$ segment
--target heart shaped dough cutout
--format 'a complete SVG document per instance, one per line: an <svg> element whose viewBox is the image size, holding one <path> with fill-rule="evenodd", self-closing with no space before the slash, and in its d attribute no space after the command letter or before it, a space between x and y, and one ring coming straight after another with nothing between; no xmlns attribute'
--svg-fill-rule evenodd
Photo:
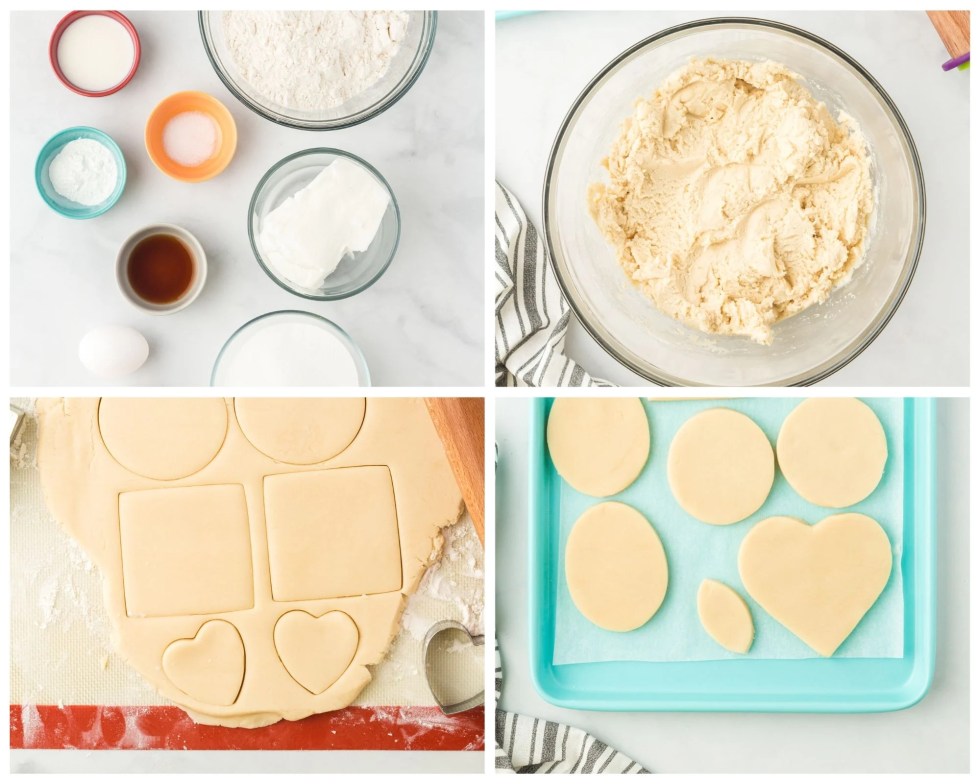
<svg viewBox="0 0 980 784"><path fill-rule="evenodd" d="M338 680L352 663L359 641L359 631L351 617L340 611L330 611L316 618L303 610L293 610L280 617L274 628L274 640L277 651L284 666L294 680L314 695L321 694Z"/></svg>
<svg viewBox="0 0 980 784"><path fill-rule="evenodd" d="M876 521L862 514L848 513L831 516L812 526L790 517L771 517L756 524L745 537L739 550L739 571L745 589L766 611L819 654L830 657L850 634L879 597L889 578L892 566L891 546L886 533Z"/></svg>
<svg viewBox="0 0 980 784"><path fill-rule="evenodd" d="M162 666L165 674L179 689L191 697L205 704L226 706L231 705L236 701L241 690L245 669L245 649L240 633L231 623L221 620L210 620L201 626L194 638L177 640L169 645L163 653Z"/></svg>

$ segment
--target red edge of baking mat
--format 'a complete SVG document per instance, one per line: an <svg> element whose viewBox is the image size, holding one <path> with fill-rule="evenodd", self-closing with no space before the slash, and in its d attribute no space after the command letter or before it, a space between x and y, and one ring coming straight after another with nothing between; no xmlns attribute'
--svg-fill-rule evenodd
<svg viewBox="0 0 980 784"><path fill-rule="evenodd" d="M313 715L297 722L283 721L258 729L229 728L197 724L180 708L173 706L102 706L10 705L10 749L69 749L92 750L124 749L173 750L345 750L478 751L484 749L484 710L482 706L453 716L446 716L436 707L351 707L329 713Z"/></svg>

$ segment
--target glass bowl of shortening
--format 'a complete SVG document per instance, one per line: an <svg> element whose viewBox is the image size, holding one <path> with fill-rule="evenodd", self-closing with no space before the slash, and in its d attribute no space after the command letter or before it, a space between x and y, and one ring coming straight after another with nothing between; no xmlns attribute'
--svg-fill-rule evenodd
<svg viewBox="0 0 980 784"><path fill-rule="evenodd" d="M258 114L281 125L308 130L328 130L349 127L375 117L397 102L419 78L433 46L438 16L435 11L370 11L200 11L199 24L206 52L219 78L236 98Z"/></svg>
<svg viewBox="0 0 980 784"><path fill-rule="evenodd" d="M279 286L292 293L311 300L339 300L361 292L377 281L388 268L396 253L401 231L400 212L394 193L383 175L368 162L349 152L331 148L314 148L294 153L277 162L260 180L251 199L248 215L248 237L259 265Z"/></svg>
<svg viewBox="0 0 980 784"><path fill-rule="evenodd" d="M832 44L802 30L766 20L725 18L696 21L656 33L617 56L585 87L562 122L548 160L543 195L543 229L554 270L577 317L594 339L621 364L652 382L665 385L803 385L819 381L847 364L869 346L896 312L914 276L925 232L925 192L920 162L907 126L885 90L858 62Z"/></svg>

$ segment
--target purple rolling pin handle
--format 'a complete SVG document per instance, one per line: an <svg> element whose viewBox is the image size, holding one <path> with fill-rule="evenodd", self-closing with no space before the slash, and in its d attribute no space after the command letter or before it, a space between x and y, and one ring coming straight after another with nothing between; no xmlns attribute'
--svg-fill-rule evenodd
<svg viewBox="0 0 980 784"><path fill-rule="evenodd" d="M958 67L964 63L970 61L970 52L965 52L967 53L951 59L942 65L943 71L948 71Z"/></svg>

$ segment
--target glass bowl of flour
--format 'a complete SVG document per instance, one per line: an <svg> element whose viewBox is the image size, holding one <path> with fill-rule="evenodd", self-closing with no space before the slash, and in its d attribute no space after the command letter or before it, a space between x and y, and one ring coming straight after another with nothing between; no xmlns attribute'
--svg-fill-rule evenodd
<svg viewBox="0 0 980 784"><path fill-rule="evenodd" d="M417 80L429 57L435 36L438 14L433 11L200 11L199 24L205 50L220 80L242 103L265 118L282 125L309 130L330 130L352 126L377 116L399 100Z"/></svg>
<svg viewBox="0 0 980 784"><path fill-rule="evenodd" d="M255 256L260 266L273 281L292 294L312 300L338 300L352 296L368 288L385 273L396 253L401 231L400 212L393 192L384 177L370 164L352 153L332 148L313 148L291 154L274 165L260 180L253 195L248 212L248 235Z"/></svg>
<svg viewBox="0 0 980 784"><path fill-rule="evenodd" d="M872 343L899 307L916 269L925 231L925 193L921 168L913 140L896 106L872 75L843 51L805 31L759 19L708 19L674 27L642 40L607 64L581 92L559 128L546 171L543 198L543 233L559 282L581 324L609 354L637 374L657 384L741 386L809 384L821 380L850 362ZM785 66L832 116L849 115L866 144L874 206L865 236L863 262L853 267L824 300L772 324L772 344L765 345L742 335L711 334L667 315L632 282L590 211L590 188L611 181L602 163L617 143L624 119L632 116L638 99L650 97L675 72L707 57L725 61L773 62Z"/></svg>

